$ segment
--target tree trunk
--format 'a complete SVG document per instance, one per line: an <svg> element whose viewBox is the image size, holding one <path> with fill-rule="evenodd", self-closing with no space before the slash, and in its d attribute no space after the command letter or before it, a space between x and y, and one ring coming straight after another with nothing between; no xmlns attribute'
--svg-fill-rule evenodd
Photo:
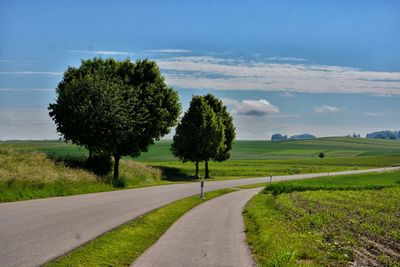
<svg viewBox="0 0 400 267"><path fill-rule="evenodd" d="M89 149L89 155L88 159L90 160L91 159L93 154L92 149Z"/></svg>
<svg viewBox="0 0 400 267"><path fill-rule="evenodd" d="M210 178L209 173L208 165L208 161L205 161L205 178Z"/></svg>
<svg viewBox="0 0 400 267"><path fill-rule="evenodd" d="M198 175L199 171L199 162L197 161L195 161L196 168L196 172L195 177L197 180L199 177Z"/></svg>
<svg viewBox="0 0 400 267"><path fill-rule="evenodd" d="M113 181L114 185L116 185L119 179L119 162L120 158L121 158L119 154L114 154L114 172Z"/></svg>

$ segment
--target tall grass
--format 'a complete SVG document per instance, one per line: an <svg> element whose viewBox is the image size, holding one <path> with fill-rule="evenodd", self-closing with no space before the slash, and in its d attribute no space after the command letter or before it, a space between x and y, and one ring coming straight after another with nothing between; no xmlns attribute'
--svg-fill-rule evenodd
<svg viewBox="0 0 400 267"><path fill-rule="evenodd" d="M62 196L114 190L110 182L112 173L103 177L97 176L91 172L82 168L84 159L82 156L76 157L51 158L42 153L32 150L17 151L13 147L7 146L0 146L0 202L23 200L47 197ZM151 184L164 183L161 180L161 171L155 168L129 160L122 160L120 168L121 179L126 187L131 187L146 184Z"/></svg>

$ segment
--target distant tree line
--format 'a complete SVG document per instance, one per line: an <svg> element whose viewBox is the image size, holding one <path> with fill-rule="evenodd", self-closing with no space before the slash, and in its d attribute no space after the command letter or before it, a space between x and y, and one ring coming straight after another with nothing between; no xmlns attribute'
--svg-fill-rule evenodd
<svg viewBox="0 0 400 267"><path fill-rule="evenodd" d="M379 131L378 132L368 133L366 136L366 138L385 139L392 139L392 140L396 139L400 139L400 131Z"/></svg>
<svg viewBox="0 0 400 267"><path fill-rule="evenodd" d="M302 140L315 139L316 137L316 136L309 134L305 133L307 134L294 135L290 137L286 136L288 135L283 135L278 133L272 135L271 138L272 141L276 141L293 140Z"/></svg>

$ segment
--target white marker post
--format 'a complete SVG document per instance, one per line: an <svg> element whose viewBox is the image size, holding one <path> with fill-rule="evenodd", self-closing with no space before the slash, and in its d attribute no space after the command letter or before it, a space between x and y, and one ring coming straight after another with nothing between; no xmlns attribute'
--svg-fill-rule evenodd
<svg viewBox="0 0 400 267"><path fill-rule="evenodd" d="M201 185L200 197L201 199L205 199L204 194L204 178L202 178Z"/></svg>

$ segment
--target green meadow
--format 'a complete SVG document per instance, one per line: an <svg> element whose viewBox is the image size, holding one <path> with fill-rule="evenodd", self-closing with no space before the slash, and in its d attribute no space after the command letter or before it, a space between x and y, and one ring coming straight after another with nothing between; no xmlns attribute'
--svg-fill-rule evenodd
<svg viewBox="0 0 400 267"><path fill-rule="evenodd" d="M231 154L231 158L224 162L209 162L211 180L231 179L277 175L326 172L393 166L400 165L400 141L339 137L331 137L312 140L290 141L235 141ZM100 178L82 167L84 162L88 155L88 151L84 148L59 141L2 141L0 145L0 190L2 194L0 201L9 201L45 197L114 190L110 184L111 174ZM143 153L137 158L125 157L121 164L120 176L125 188L193 181L194 173L194 164L190 162L183 163L171 155L170 151L171 141L160 141L150 147L149 151ZM200 176L204 175L204 166L200 163ZM320 152L325 153L325 158L317 157Z"/></svg>

